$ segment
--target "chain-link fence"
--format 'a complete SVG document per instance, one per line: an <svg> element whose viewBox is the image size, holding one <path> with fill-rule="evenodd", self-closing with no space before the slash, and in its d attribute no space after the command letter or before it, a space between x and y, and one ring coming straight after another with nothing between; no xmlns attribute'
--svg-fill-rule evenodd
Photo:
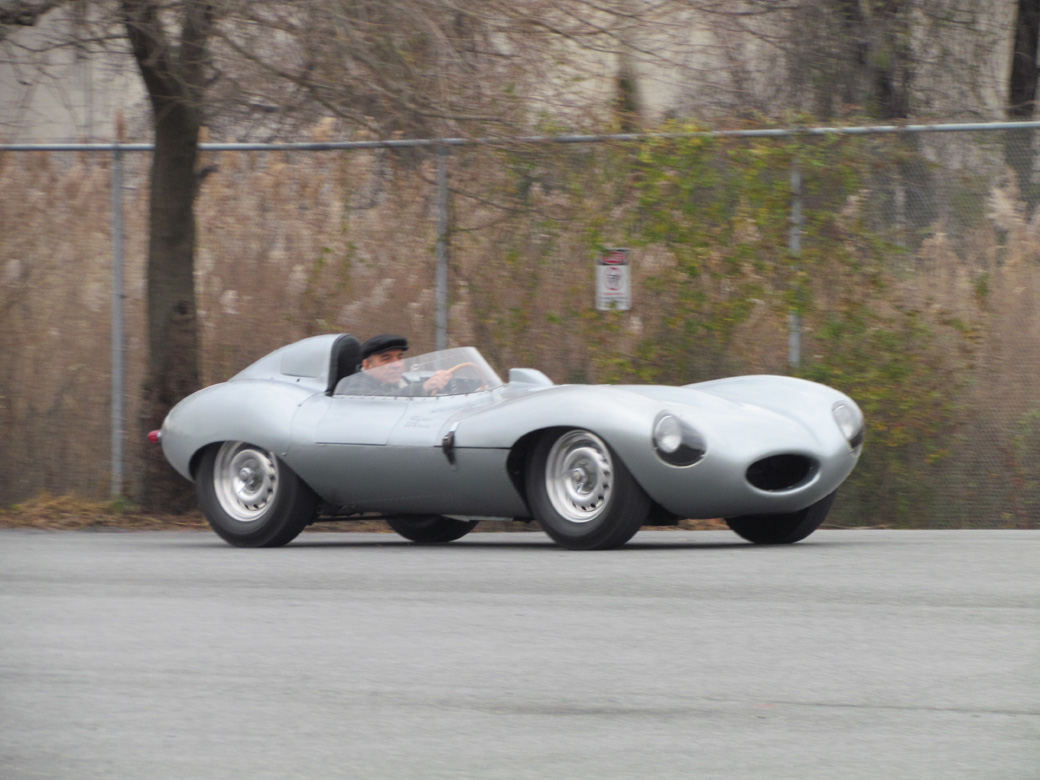
<svg viewBox="0 0 1040 780"><path fill-rule="evenodd" d="M857 398L869 417L868 445L832 517L846 525L1035 526L1040 507L1040 220L1033 162L1036 124L517 139L499 143L445 142L205 147L199 197L197 275L203 383L220 381L277 346L319 332L406 332L419 351L446 342L477 345L501 372L513 365L534 365L559 382L689 382L737 373L795 373L835 385ZM0 447L0 503L8 504L42 491L100 496L135 492L140 449L137 398L144 372L144 262L147 243L147 146L23 147L0 150L0 351L0 408L6 433ZM632 249L633 310L596 311L593 262L606 246Z"/></svg>

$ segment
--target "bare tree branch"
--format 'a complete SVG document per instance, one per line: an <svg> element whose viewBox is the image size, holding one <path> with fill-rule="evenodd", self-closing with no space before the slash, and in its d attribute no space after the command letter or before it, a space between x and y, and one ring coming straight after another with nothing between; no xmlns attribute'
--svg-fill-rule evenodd
<svg viewBox="0 0 1040 780"><path fill-rule="evenodd" d="M24 0L1 0L0 5L0 40L4 40L9 33L9 27L30 27L35 25L39 19L52 10L71 1L69 0L40 0L36 2L28 2Z"/></svg>

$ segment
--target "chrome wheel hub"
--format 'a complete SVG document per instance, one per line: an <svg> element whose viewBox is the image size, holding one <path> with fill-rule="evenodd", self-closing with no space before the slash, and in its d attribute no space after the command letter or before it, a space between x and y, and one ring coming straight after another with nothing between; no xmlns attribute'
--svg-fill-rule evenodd
<svg viewBox="0 0 1040 780"><path fill-rule="evenodd" d="M604 511L613 487L613 468L609 450L604 442L593 434L585 431L572 431L560 437L553 445L548 455L546 467L546 486L549 499L555 511L568 521L576 523L586 523L595 519Z"/></svg>
<svg viewBox="0 0 1040 780"><path fill-rule="evenodd" d="M231 518L240 522L251 522L263 516L275 498L278 485L278 465L272 455L264 450L250 445L238 442L227 442L221 446L214 463L214 481L216 496L222 508Z"/></svg>

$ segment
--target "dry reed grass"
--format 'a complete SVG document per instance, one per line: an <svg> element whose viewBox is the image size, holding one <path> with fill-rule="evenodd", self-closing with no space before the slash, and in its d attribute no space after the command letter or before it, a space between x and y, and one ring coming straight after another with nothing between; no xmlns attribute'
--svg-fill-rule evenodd
<svg viewBox="0 0 1040 780"><path fill-rule="evenodd" d="M319 332L406 332L419 352L433 347L435 209L430 161L391 153L224 153L206 155L217 170L205 179L198 202L199 240L197 268L203 383L219 382L277 346ZM76 494L99 499L109 488L110 167L107 158L6 152L0 156L0 414L5 434L0 447L0 506L38 494ZM515 174L496 167L496 156L478 152L458 158L452 169L453 203L451 341L476 344L499 369L521 364L538 366L557 381L596 381L603 376L603 351L631 356L643 337L661 327L662 306L645 292L644 279L668 273L670 254L656 245L640 249L635 266L635 310L604 333L601 318L590 316L593 298L589 224L620 225L625 203L598 199L606 190L591 178L582 193L569 190L553 174L551 156L531 177L531 187L518 196ZM973 339L970 391L958 427L973 453L952 461L942 481L1004 484L1010 442L1020 430L1020 421L1040 406L1040 218L1027 212L1011 181L1003 176L991 186L985 212L954 238L935 224L901 277L892 299L964 324ZM135 393L144 373L144 254L146 250L147 159L129 156L125 205L128 404L126 448L131 493L139 442ZM762 302L739 328L729 368L746 372L786 371L786 324L783 311ZM978 502L1006 501L1007 524L1030 522L1031 505L1019 506L998 491L979 489ZM818 281L823 298L857 293L833 277Z"/></svg>

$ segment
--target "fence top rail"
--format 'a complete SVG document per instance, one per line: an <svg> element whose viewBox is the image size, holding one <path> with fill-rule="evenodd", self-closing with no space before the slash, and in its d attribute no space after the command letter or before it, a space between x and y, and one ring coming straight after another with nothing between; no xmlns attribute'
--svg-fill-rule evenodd
<svg viewBox="0 0 1040 780"><path fill-rule="evenodd" d="M320 142L291 142L199 143L201 151L321 151L419 148L438 148L523 144L572 144L708 137L727 138L756 138L835 135L899 134L1015 130L1040 130L1040 121L1019 122L957 123L897 125L796 127L735 130L709 130L693 132L604 134L541 135L489 138L455 138ZM0 151L76 152L136 152L153 151L154 143L0 143Z"/></svg>

